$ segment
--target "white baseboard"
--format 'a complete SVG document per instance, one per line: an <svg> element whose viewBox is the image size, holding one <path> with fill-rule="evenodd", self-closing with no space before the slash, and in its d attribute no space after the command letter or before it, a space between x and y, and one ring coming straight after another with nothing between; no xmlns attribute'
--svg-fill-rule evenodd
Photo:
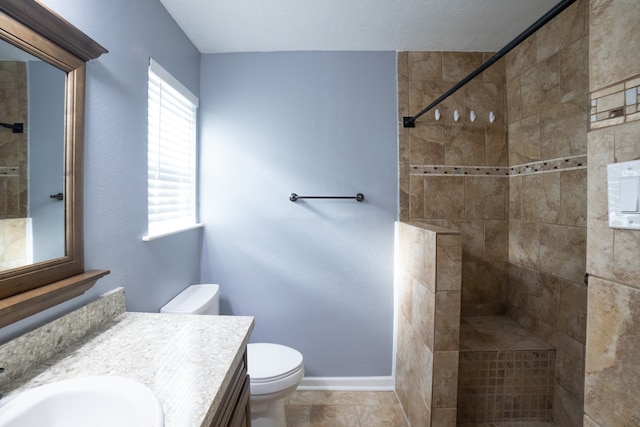
<svg viewBox="0 0 640 427"><path fill-rule="evenodd" d="M395 381L393 377L390 376L386 377L304 377L297 389L304 391L318 390L335 391L391 391L395 390Z"/></svg>

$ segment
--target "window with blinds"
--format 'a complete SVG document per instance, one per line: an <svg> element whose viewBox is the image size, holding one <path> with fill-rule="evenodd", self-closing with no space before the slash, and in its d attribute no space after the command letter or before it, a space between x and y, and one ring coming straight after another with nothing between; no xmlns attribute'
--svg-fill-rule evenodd
<svg viewBox="0 0 640 427"><path fill-rule="evenodd" d="M143 239L148 240L197 226L196 211L196 125L198 98L155 62L151 59L149 68L148 85L148 235Z"/></svg>

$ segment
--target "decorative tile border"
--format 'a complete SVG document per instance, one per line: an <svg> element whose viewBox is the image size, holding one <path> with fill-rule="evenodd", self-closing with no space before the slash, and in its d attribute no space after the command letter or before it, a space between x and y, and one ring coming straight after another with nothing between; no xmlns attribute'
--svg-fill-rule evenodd
<svg viewBox="0 0 640 427"><path fill-rule="evenodd" d="M620 124L631 121L640 120L640 75L623 82L615 84L591 93L590 100L590 129L597 129Z"/></svg>
<svg viewBox="0 0 640 427"><path fill-rule="evenodd" d="M481 176L509 176L509 167L503 167L457 166L437 165L411 165L410 175L428 175L443 176L458 175Z"/></svg>
<svg viewBox="0 0 640 427"><path fill-rule="evenodd" d="M587 154L583 155L540 161L509 167L465 166L429 165L412 165L410 171L410 175L415 176L423 175L438 176L492 176L496 177L503 176L525 175L552 172L562 170L582 169L587 167Z"/></svg>
<svg viewBox="0 0 640 427"><path fill-rule="evenodd" d="M512 175L526 175L531 174L553 172L561 170L567 170L582 169L587 167L587 154L584 155L540 161L538 161L511 167L509 174Z"/></svg>

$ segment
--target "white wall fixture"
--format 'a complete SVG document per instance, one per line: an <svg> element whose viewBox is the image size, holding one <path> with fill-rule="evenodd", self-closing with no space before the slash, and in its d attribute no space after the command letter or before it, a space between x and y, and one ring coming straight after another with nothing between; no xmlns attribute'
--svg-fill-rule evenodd
<svg viewBox="0 0 640 427"><path fill-rule="evenodd" d="M496 118L495 114L491 111L489 114L489 119L490 123L494 123Z"/></svg>
<svg viewBox="0 0 640 427"><path fill-rule="evenodd" d="M608 193L608 202L609 228L635 229L640 229L640 160L631 161L611 164L607 165Z"/></svg>
<svg viewBox="0 0 640 427"><path fill-rule="evenodd" d="M471 122L475 122L476 118L476 115L474 111L472 110L471 109L470 116L470 120Z"/></svg>
<svg viewBox="0 0 640 427"><path fill-rule="evenodd" d="M435 109L435 120L438 121L440 120L441 114L439 109Z"/></svg>
<svg viewBox="0 0 640 427"><path fill-rule="evenodd" d="M455 109L454 114L454 121L457 122L459 121L460 115L457 109L456 111Z"/></svg>

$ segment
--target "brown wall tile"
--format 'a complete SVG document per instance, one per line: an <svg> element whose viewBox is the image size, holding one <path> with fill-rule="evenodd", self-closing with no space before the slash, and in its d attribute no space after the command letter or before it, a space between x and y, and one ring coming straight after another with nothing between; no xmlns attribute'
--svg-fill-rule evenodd
<svg viewBox="0 0 640 427"><path fill-rule="evenodd" d="M510 223L509 242L510 252L510 262L524 267L533 268L538 268L540 261L540 225L535 223L511 220Z"/></svg>
<svg viewBox="0 0 640 427"><path fill-rule="evenodd" d="M464 262L462 268L463 281L464 285L462 291L462 316L491 315L500 315L506 312L508 278L507 267L507 263L468 262Z"/></svg>
<svg viewBox="0 0 640 427"><path fill-rule="evenodd" d="M485 129L483 125L464 124L446 125L447 139L445 143L445 164L449 165L464 166L482 166L486 164Z"/></svg>
<svg viewBox="0 0 640 427"><path fill-rule="evenodd" d="M540 113L540 155L542 159L552 159L579 155L587 153L587 113L586 108L589 98L585 95L581 95L573 102L569 102L555 105L549 107Z"/></svg>
<svg viewBox="0 0 640 427"><path fill-rule="evenodd" d="M585 414L584 417L583 422L583 426L586 427L601 427Z"/></svg>
<svg viewBox="0 0 640 427"><path fill-rule="evenodd" d="M443 227L453 231L457 231L461 233L462 257L462 261L475 261L483 259L484 243L484 220L453 220L447 219L443 221Z"/></svg>
<svg viewBox="0 0 640 427"><path fill-rule="evenodd" d="M538 274L536 282L525 282L526 290L526 298L524 308L530 315L539 320L544 321L553 327L557 324L561 290L561 287L559 283L560 279L546 274Z"/></svg>
<svg viewBox="0 0 640 427"><path fill-rule="evenodd" d="M437 247L436 258L436 291L460 291L461 287L461 239L459 234L438 234L436 246Z"/></svg>
<svg viewBox="0 0 640 427"><path fill-rule="evenodd" d="M409 115L409 78L408 52L397 52L397 64L398 86L398 96L399 118Z"/></svg>
<svg viewBox="0 0 640 427"><path fill-rule="evenodd" d="M555 424L559 426L574 427L583 427L583 419L584 403L581 395L579 398L573 395L560 385L556 385L555 389L554 416ZM584 424L584 427L590 426L588 424Z"/></svg>
<svg viewBox="0 0 640 427"><path fill-rule="evenodd" d="M540 229L540 270L580 284L583 279L586 269L586 229L581 227L572 227L547 224L541 224Z"/></svg>
<svg viewBox="0 0 640 427"><path fill-rule="evenodd" d="M460 313L461 295L460 291L437 291L435 298L435 325L434 330L435 332L434 351L457 351L459 346L460 318Z"/></svg>
<svg viewBox="0 0 640 427"><path fill-rule="evenodd" d="M536 53L536 41L534 37L530 37L521 43L505 56L506 72L506 79L508 81L526 71L535 65L537 56Z"/></svg>
<svg viewBox="0 0 640 427"><path fill-rule="evenodd" d="M410 185L409 208L409 219L419 219L424 218L424 180L423 176L410 176L409 179Z"/></svg>
<svg viewBox="0 0 640 427"><path fill-rule="evenodd" d="M509 224L508 220L486 220L484 223L485 228L484 237L484 252L483 261L509 261Z"/></svg>
<svg viewBox="0 0 640 427"><path fill-rule="evenodd" d="M464 78L482 64L483 60L483 54L479 52L442 52L442 79L447 82L452 82L456 83Z"/></svg>
<svg viewBox="0 0 640 427"><path fill-rule="evenodd" d="M464 179L465 187L465 218L472 219L506 219L508 215L508 177L483 177L469 176Z"/></svg>
<svg viewBox="0 0 640 427"><path fill-rule="evenodd" d="M442 80L442 54L439 52L417 52L413 51L407 53L408 59L409 80L430 80L437 81Z"/></svg>
<svg viewBox="0 0 640 427"><path fill-rule="evenodd" d="M464 196L464 178L460 177L454 177L426 176L424 179L424 218L463 218L465 205Z"/></svg>
<svg viewBox="0 0 640 427"><path fill-rule="evenodd" d="M518 220L522 219L522 196L523 176L509 176L509 219L514 220Z"/></svg>
<svg viewBox="0 0 640 427"><path fill-rule="evenodd" d="M640 245L640 232L633 230L628 230L616 229L614 232L614 249L613 268L614 278L621 283L627 284L636 288L640 288L640 263L637 256Z"/></svg>
<svg viewBox="0 0 640 427"><path fill-rule="evenodd" d="M506 126L498 124L493 125L485 125L486 166L508 166L508 144Z"/></svg>
<svg viewBox="0 0 640 427"><path fill-rule="evenodd" d="M523 118L522 113L522 102L521 95L520 76L518 75L506 83L506 97L507 123L510 124L520 120Z"/></svg>
<svg viewBox="0 0 640 427"><path fill-rule="evenodd" d="M571 5L557 17L536 32L535 36L537 44L537 62L541 62L550 56L565 48L572 43L587 34L588 30L588 26L586 10L589 7L585 1L580 1Z"/></svg>
<svg viewBox="0 0 640 427"><path fill-rule="evenodd" d="M562 102L573 101L577 99L583 99L583 95L588 95L589 91L589 77L588 73L589 65L589 39L587 34L569 46L558 53L559 58L560 76L560 98Z"/></svg>
<svg viewBox="0 0 640 427"><path fill-rule="evenodd" d="M521 88L522 112L524 118L541 112L548 108L558 104L560 100L559 79L559 64L557 55L554 55L542 62L537 64L532 68L524 72L521 76Z"/></svg>
<svg viewBox="0 0 640 427"><path fill-rule="evenodd" d="M550 337L549 342L556 350L556 377L558 384L565 388L571 395L578 398L582 396L584 391L584 353L585 349L584 345L570 337L560 332L556 332Z"/></svg>
<svg viewBox="0 0 640 427"><path fill-rule="evenodd" d="M523 176L523 181L522 192L523 196L522 205L522 219L526 221L552 223L557 223L559 217L560 205L560 172L550 172Z"/></svg>
<svg viewBox="0 0 640 427"><path fill-rule="evenodd" d="M458 367L459 359L459 355L458 351L438 351L434 353L433 366L433 393L432 408L455 408L457 400Z"/></svg>
<svg viewBox="0 0 640 427"><path fill-rule="evenodd" d="M434 349L434 344L436 299L436 295L431 291L418 282L414 281L412 287L413 291L412 300L413 303L411 323L414 329L416 337L422 340L427 347L432 350Z"/></svg>
<svg viewBox="0 0 640 427"><path fill-rule="evenodd" d="M586 270L591 275L613 278L614 243L613 232L608 226L608 222L593 219L589 219L588 224L587 259Z"/></svg>
<svg viewBox="0 0 640 427"><path fill-rule="evenodd" d="M638 134L640 134L640 122L632 122L621 126L615 127L615 161L618 162L640 159L640 144L638 144Z"/></svg>
<svg viewBox="0 0 640 427"><path fill-rule="evenodd" d="M441 124L417 124L415 128L409 129L409 143L410 149L409 160L411 165L440 165L445 164L445 127Z"/></svg>
<svg viewBox="0 0 640 427"><path fill-rule="evenodd" d="M583 285L573 283L559 279L560 288L558 318L558 329L565 334L573 338L579 342L585 345L586 331L587 299L587 287Z"/></svg>
<svg viewBox="0 0 640 427"><path fill-rule="evenodd" d="M439 408L435 408L432 413L432 425L442 427L455 427L457 414L455 408L449 408L445 409Z"/></svg>
<svg viewBox="0 0 640 427"><path fill-rule="evenodd" d="M587 203L587 170L584 169L565 171L560 174L560 205L559 224L568 225L586 227Z"/></svg>
<svg viewBox="0 0 640 427"><path fill-rule="evenodd" d="M638 387L637 381L640 376L640 348L636 331L640 330L640 290L593 277L589 285L589 296L586 368L585 403L585 413L593 420L602 426L609 425L621 426L637 424L640 405L640 394L634 392Z"/></svg>
<svg viewBox="0 0 640 427"><path fill-rule="evenodd" d="M482 81L488 83L505 84L506 79L505 68L505 61L504 56L503 58L495 62L488 68L482 73ZM493 52L483 52L483 63L487 61L492 58L496 54Z"/></svg>
<svg viewBox="0 0 640 427"><path fill-rule="evenodd" d="M505 122L503 113L504 109L504 85L484 82L475 79L464 86L465 102L465 107L464 116L465 120L469 120L470 112L474 111L476 115L476 123L483 124L490 123L489 118L489 113L493 111L496 116L494 124L504 124Z"/></svg>
<svg viewBox="0 0 640 427"><path fill-rule="evenodd" d="M540 160L540 119L538 115L533 115L512 123L508 126L509 144L509 165L518 165L528 163L533 161Z"/></svg>
<svg viewBox="0 0 640 427"><path fill-rule="evenodd" d="M640 56L635 54L640 46L640 35L637 30L638 17L640 13L640 4L635 0L618 0L614 1L592 0L590 4L591 8L591 16L589 33L590 41L589 55L590 61L589 73L590 77L590 90L593 91L624 80L637 74L640 69Z"/></svg>
<svg viewBox="0 0 640 427"><path fill-rule="evenodd" d="M404 270L398 269L402 271L396 272L396 276L394 281L395 293L398 303L398 313L402 315L404 319L412 320L413 316L413 285L414 279L409 276Z"/></svg>
<svg viewBox="0 0 640 427"><path fill-rule="evenodd" d="M527 305L527 299L530 292L529 290L535 287L539 281L539 272L535 270L527 268L524 268L514 264L510 264L508 268L509 279L508 298L510 309L513 307L524 309ZM527 330L531 331L535 328L532 323Z"/></svg>

